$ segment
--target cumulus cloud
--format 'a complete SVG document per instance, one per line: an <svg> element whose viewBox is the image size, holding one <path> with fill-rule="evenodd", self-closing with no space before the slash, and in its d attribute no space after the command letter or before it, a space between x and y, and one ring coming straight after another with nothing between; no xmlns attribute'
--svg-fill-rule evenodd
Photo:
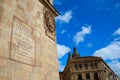
<svg viewBox="0 0 120 80"><path fill-rule="evenodd" d="M97 56L101 57L105 60L110 60L119 59L120 57L120 42L119 41L115 41L111 43L107 46L98 50L93 53L93 56Z"/></svg>
<svg viewBox="0 0 120 80"><path fill-rule="evenodd" d="M56 17L56 21L65 22L65 23L69 23L70 19L71 21L72 15L72 11L71 10L66 12L62 15L58 15L60 16Z"/></svg>
<svg viewBox="0 0 120 80"><path fill-rule="evenodd" d="M120 8L120 2L118 3L116 3L115 8L115 10L119 10Z"/></svg>
<svg viewBox="0 0 120 80"><path fill-rule="evenodd" d="M54 5L60 5L63 4L59 1L58 0L54 0Z"/></svg>
<svg viewBox="0 0 120 80"><path fill-rule="evenodd" d="M92 43L88 43L87 45L90 49L92 47Z"/></svg>
<svg viewBox="0 0 120 80"><path fill-rule="evenodd" d="M62 72L64 70L65 66L66 65L63 65L59 60L59 72Z"/></svg>
<svg viewBox="0 0 120 80"><path fill-rule="evenodd" d="M58 57L58 58L62 58L66 53L70 52L70 48L64 45L57 44Z"/></svg>
<svg viewBox="0 0 120 80"><path fill-rule="evenodd" d="M113 36L116 36L116 38L114 38L114 41L120 41L120 28L118 28L113 34Z"/></svg>
<svg viewBox="0 0 120 80"><path fill-rule="evenodd" d="M113 35L120 35L120 28L118 28L114 33Z"/></svg>
<svg viewBox="0 0 120 80"><path fill-rule="evenodd" d="M93 56L97 56L101 57L105 60L110 60L110 62L108 62L108 64L115 73L120 77L120 60L119 62L120 56L120 40L119 42L120 38L120 28L119 28L112 34L114 35L118 35L117 38L113 39L115 40L113 41L107 46L95 51L93 54Z"/></svg>
<svg viewBox="0 0 120 80"><path fill-rule="evenodd" d="M78 43L83 42L86 35L91 33L91 26L85 27L84 25L82 28L82 31L80 31L77 33L76 34L74 37L74 41L76 44L80 44Z"/></svg>
<svg viewBox="0 0 120 80"><path fill-rule="evenodd" d="M108 63L108 64L116 74L120 77L120 62L117 60L113 60L113 61Z"/></svg>
<svg viewBox="0 0 120 80"><path fill-rule="evenodd" d="M62 29L61 34L63 34L68 31L65 30L63 30Z"/></svg>
<svg viewBox="0 0 120 80"><path fill-rule="evenodd" d="M120 37L118 37L113 40L115 41L119 41L120 39Z"/></svg>

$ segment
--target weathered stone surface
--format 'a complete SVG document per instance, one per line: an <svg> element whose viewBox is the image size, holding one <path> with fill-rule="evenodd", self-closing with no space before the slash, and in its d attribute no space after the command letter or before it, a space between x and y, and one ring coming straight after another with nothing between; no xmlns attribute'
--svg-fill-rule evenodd
<svg viewBox="0 0 120 80"><path fill-rule="evenodd" d="M51 19L50 17L50 21L53 20L56 15L55 15L54 10L50 10L49 5L45 4L44 4L46 0L0 0L0 80L58 80L58 70L57 72L58 67L57 56L55 32L54 30L54 35L51 34L46 35L45 20L44 15L44 11L43 13L45 6L47 9L47 10L54 14L51 15L53 15ZM51 35L55 38L53 40L51 37ZM52 0L50 0L50 3L52 3ZM54 24L53 22L52 26Z"/></svg>

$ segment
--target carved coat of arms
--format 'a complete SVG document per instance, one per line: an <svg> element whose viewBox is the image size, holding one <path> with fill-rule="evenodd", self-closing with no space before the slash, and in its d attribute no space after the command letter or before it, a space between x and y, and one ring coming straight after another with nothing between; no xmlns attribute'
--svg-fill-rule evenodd
<svg viewBox="0 0 120 80"><path fill-rule="evenodd" d="M50 11L46 8L44 8L44 25L46 33L46 35L52 39L53 40L55 40L55 34L56 30L54 17Z"/></svg>

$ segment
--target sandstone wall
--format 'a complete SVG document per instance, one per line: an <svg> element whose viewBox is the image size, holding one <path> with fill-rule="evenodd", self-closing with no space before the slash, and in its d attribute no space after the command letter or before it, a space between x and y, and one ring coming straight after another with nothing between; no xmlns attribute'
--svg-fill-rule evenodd
<svg viewBox="0 0 120 80"><path fill-rule="evenodd" d="M52 34L48 34L46 33L44 17L44 6L40 1L36 0L0 0L0 80L58 80L58 67L57 56L56 43L55 34L53 40L50 35L54 36Z"/></svg>

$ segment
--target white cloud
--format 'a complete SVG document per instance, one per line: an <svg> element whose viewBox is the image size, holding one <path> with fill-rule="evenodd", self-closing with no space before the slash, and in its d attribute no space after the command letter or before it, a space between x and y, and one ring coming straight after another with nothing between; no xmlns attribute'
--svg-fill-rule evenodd
<svg viewBox="0 0 120 80"><path fill-rule="evenodd" d="M90 49L92 47L92 43L88 43L87 45Z"/></svg>
<svg viewBox="0 0 120 80"><path fill-rule="evenodd" d="M65 30L63 30L62 29L61 34L63 34L68 31Z"/></svg>
<svg viewBox="0 0 120 80"><path fill-rule="evenodd" d="M100 3L105 3L105 0L96 0L96 3L102 4Z"/></svg>
<svg viewBox="0 0 120 80"><path fill-rule="evenodd" d="M113 60L113 61L108 63L108 64L115 73L120 77L120 62L117 60Z"/></svg>
<svg viewBox="0 0 120 80"><path fill-rule="evenodd" d="M120 34L120 28L119 28L112 34L114 35L118 35L118 37L113 40L115 41L113 41L107 46L95 51L93 54L93 56L97 56L101 57L105 60L110 60L112 61L108 62L108 64L115 73L120 77L120 60L119 62L120 56L120 40L119 42Z"/></svg>
<svg viewBox="0 0 120 80"><path fill-rule="evenodd" d="M118 28L114 33L113 35L120 35L120 28Z"/></svg>
<svg viewBox="0 0 120 80"><path fill-rule="evenodd" d="M69 23L70 19L71 21L72 15L72 11L71 10L66 12L62 15L58 15L60 16L56 17L56 20L62 22Z"/></svg>
<svg viewBox="0 0 120 80"><path fill-rule="evenodd" d="M64 70L65 66L66 65L62 65L62 64L59 60L59 72L62 72Z"/></svg>
<svg viewBox="0 0 120 80"><path fill-rule="evenodd" d="M120 14L120 2L119 2L115 4L114 9L116 12L116 13Z"/></svg>
<svg viewBox="0 0 120 80"><path fill-rule="evenodd" d="M120 3L117 3L115 6L115 10L119 10L120 8Z"/></svg>
<svg viewBox="0 0 120 80"><path fill-rule="evenodd" d="M93 56L97 56L101 57L105 60L110 60L119 59L120 57L120 42L119 41L115 41L113 42L107 46L94 52L93 55Z"/></svg>
<svg viewBox="0 0 120 80"><path fill-rule="evenodd" d="M62 58L66 53L70 52L70 48L64 45L57 44L58 57L58 58Z"/></svg>
<svg viewBox="0 0 120 80"><path fill-rule="evenodd" d="M59 1L58 0L54 0L54 5L60 5L63 4Z"/></svg>
<svg viewBox="0 0 120 80"><path fill-rule="evenodd" d="M71 37L70 34L66 35L70 38Z"/></svg>
<svg viewBox="0 0 120 80"><path fill-rule="evenodd" d="M117 36L118 37L114 38L114 41L120 41L120 28L118 28L113 34L113 36Z"/></svg>
<svg viewBox="0 0 120 80"><path fill-rule="evenodd" d="M120 37L118 37L113 40L115 41L119 41L120 39Z"/></svg>
<svg viewBox="0 0 120 80"><path fill-rule="evenodd" d="M86 35L91 33L91 26L85 27L84 25L82 28L82 31L78 32L74 37L74 42L75 40L76 44L80 44L78 43L83 42Z"/></svg>

